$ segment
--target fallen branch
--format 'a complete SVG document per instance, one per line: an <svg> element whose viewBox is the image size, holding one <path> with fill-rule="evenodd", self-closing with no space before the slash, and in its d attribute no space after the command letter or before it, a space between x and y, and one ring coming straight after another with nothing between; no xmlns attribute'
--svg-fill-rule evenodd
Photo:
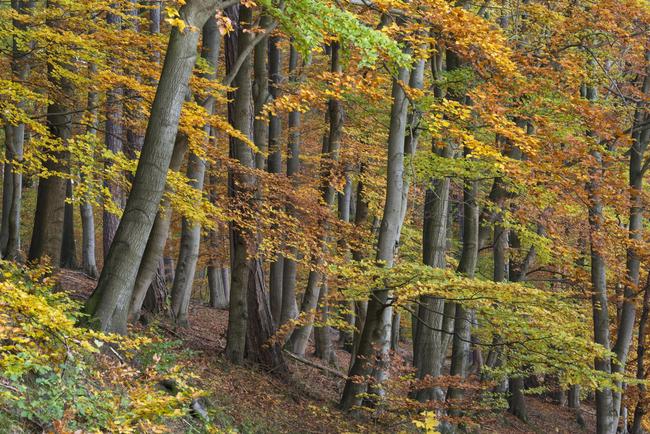
<svg viewBox="0 0 650 434"><path fill-rule="evenodd" d="M287 350L284 350L284 353L288 355L292 359L307 365L326 372L343 379L347 379L347 375L346 375L339 371L323 365L317 364L319 363L312 362L291 352Z"/></svg>

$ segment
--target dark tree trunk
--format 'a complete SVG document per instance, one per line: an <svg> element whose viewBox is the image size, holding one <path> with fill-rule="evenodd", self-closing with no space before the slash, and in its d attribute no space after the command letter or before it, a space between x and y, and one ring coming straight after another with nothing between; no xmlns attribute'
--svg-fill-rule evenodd
<svg viewBox="0 0 650 434"><path fill-rule="evenodd" d="M336 196L334 188L329 183L331 173L338 159L342 135L343 123L343 110L341 101L335 98L331 98L328 103L329 134L323 145L321 156L321 188L324 204L329 208L333 206ZM304 355L313 326L313 311L317 308L319 298L325 300L319 293L328 286L322 282L326 277L319 270L323 265L320 260L309 274L308 281L300 311L308 316L308 323L298 327L294 330L287 344L287 349L300 356ZM341 74L340 49L338 43L331 43L331 72L335 74ZM320 222L321 232L319 242L321 246L321 254L325 254L327 247L327 222ZM323 343L330 340L329 327L318 340L328 349L331 349L331 342ZM317 353L326 359L330 358L329 351L322 347ZM319 308L321 317L326 313Z"/></svg>
<svg viewBox="0 0 650 434"><path fill-rule="evenodd" d="M270 267L269 287L270 301L272 316L277 326L281 321L284 265L284 258L279 256L271 262ZM282 166L281 137L282 132L281 117L276 115L270 115L269 124L268 150L269 154L267 167L268 173L282 173ZM279 88L282 81L281 70L282 72L282 53L279 46L280 38L276 36L269 38L268 51L268 71L270 82L268 91L271 99L277 99L280 93Z"/></svg>
<svg viewBox="0 0 650 434"><path fill-rule="evenodd" d="M53 265L60 265L65 205L66 180L59 175L67 170L66 163L68 159L66 151L49 151L52 158L47 158L44 164L45 168L51 175L47 177L41 177L39 181L33 230L29 253L29 260L37 260L47 256ZM64 102L55 100L48 104L46 122L50 133L55 139L59 139L65 148L72 133L72 116L69 108ZM62 90L66 99L72 98L73 86L66 78L55 78L52 74L52 66L48 66L49 80Z"/></svg>
<svg viewBox="0 0 650 434"><path fill-rule="evenodd" d="M77 267L75 234L74 227L74 206L72 202L73 194L72 181L67 179L66 186L66 201L64 211L63 238L61 252L61 261L60 266L63 268L73 269Z"/></svg>
<svg viewBox="0 0 650 434"><path fill-rule="evenodd" d="M282 290L282 304L279 324L283 324L297 316L298 312L295 289L296 285L297 262L289 257L283 257ZM301 139L300 135L301 121L301 113L298 111L291 111L288 116L288 127L289 133L287 155L287 175L290 179L300 173L300 153ZM297 70L298 66L298 51L292 46L290 50L289 63L289 81L296 83L302 78ZM293 216L295 213L293 206L289 203L286 210L288 214ZM291 248L291 256L294 257L298 254L297 249Z"/></svg>

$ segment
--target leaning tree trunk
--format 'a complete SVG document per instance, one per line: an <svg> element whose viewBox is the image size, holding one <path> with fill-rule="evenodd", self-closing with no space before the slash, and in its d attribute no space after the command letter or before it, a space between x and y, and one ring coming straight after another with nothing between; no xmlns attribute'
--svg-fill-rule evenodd
<svg viewBox="0 0 650 434"><path fill-rule="evenodd" d="M406 68L400 68L398 76L392 81L392 101L388 146L387 181L386 197L377 250L377 260L390 268L394 260L394 253L399 234L403 186L404 158L404 142L408 108L408 101L401 84L408 80L410 71ZM351 368L349 377L345 385L340 404L342 409L348 410L362 403L362 394L367 390L367 378L374 370L380 372L373 377L382 381L388 362L388 355L385 350L389 343L392 310L387 303L391 295L389 288L378 288L373 290L373 294L368 303L366 318L357 352ZM372 356L379 347L379 354ZM371 364L375 359L375 367Z"/></svg>
<svg viewBox="0 0 650 434"><path fill-rule="evenodd" d="M188 314L194 277L198 260L201 234L201 225L186 218L183 218L180 248L171 295L171 300L172 314L176 324L182 327L189 327ZM202 191L205 171L205 161L193 153L189 157L187 175L191 182L193 188Z"/></svg>
<svg viewBox="0 0 650 434"><path fill-rule="evenodd" d="M135 322L140 318L143 304L157 277L161 277L164 284L164 264L162 268L162 276L158 276L161 269L159 265L162 259L165 245L168 237L172 213L171 204L167 198L163 198L159 209L157 213L144 250L133 288L128 317L129 322ZM186 134L177 134L168 170L175 171L180 170L186 152L188 148L188 140Z"/></svg>
<svg viewBox="0 0 650 434"><path fill-rule="evenodd" d="M188 30L180 31L176 26L172 29L164 64L152 107L144 142L137 170L121 221L106 259L97 287L86 304L85 311L92 319L93 325L103 331L126 332L127 314L137 273L163 194L184 98L187 92L189 79L196 60L196 51L199 35L193 28L200 28L215 11L218 2L214 0L190 0L180 10L181 17L188 25Z"/></svg>
<svg viewBox="0 0 650 434"><path fill-rule="evenodd" d="M198 261L201 235L201 226L185 217L182 222L182 232L178 260L171 294L172 314L177 324L183 327L188 327L188 314L189 306L196 267ZM204 77L211 80L215 79L220 46L220 33L217 26L216 18L212 17L204 24L203 32L201 56L206 62L210 70ZM193 152L189 157L187 172L187 176L193 188L199 191L203 190L206 162ZM214 110L214 99L211 95L198 101L208 114L212 114ZM210 125L206 125L204 129L206 136L206 140L209 140L211 129Z"/></svg>

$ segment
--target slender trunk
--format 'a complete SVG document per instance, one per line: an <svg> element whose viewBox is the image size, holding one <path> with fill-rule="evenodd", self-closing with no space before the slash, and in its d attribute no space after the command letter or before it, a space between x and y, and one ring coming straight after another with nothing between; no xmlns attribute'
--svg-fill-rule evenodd
<svg viewBox="0 0 650 434"><path fill-rule="evenodd" d="M473 279L478 258L478 242L479 222L478 207L477 203L478 181L467 181L463 191L463 246L457 272ZM467 363L469 359L470 327L470 319L467 311L461 304L455 303L455 310L450 375L457 376L463 379L467 373ZM463 394L463 389L459 387L449 387L447 394L447 401L452 406L457 405ZM449 412L453 415L460 414L457 407Z"/></svg>
<svg viewBox="0 0 650 434"><path fill-rule="evenodd" d="M298 312L295 290L296 286L297 264L293 258L297 257L298 252L296 248L291 248L290 257L283 257L282 290L282 299L280 319L279 324L283 324L297 316ZM300 173L300 154L301 138L300 134L301 122L301 113L298 111L291 111L288 116L287 171L287 176L291 179ZM295 47L291 46L289 58L289 80L294 83L300 81L300 76L298 70L298 53ZM295 214L293 206L289 203L286 208L286 213L292 216Z"/></svg>
<svg viewBox="0 0 650 434"><path fill-rule="evenodd" d="M271 262L270 267L269 289L271 310L274 321L278 326L281 322L283 285L284 260L283 256L279 256ZM282 156L280 143L282 130L281 120L280 116L275 115L271 115L269 121L269 140L268 147L269 153L267 169L269 173L282 173ZM268 49L268 72L270 80L269 91L269 97L275 100L279 95L279 86L282 81L281 71L282 61L282 53L279 46L280 38L276 36L272 36L269 40Z"/></svg>
<svg viewBox="0 0 650 434"><path fill-rule="evenodd" d="M422 380L430 376L434 378L440 376L446 352L451 340L453 329L454 304L433 296L421 296L418 302L417 318L413 318L415 329L413 343L414 364L417 378ZM425 192L423 235L423 262L427 265L437 268L446 268L446 261L450 182L449 178L433 180L433 186ZM442 390L438 388L427 387L416 390L414 394L415 398L422 402L433 399L440 400L444 397ZM452 153L451 147L447 146L440 152L437 145L432 142L432 148L446 158L451 157Z"/></svg>
<svg viewBox="0 0 650 434"><path fill-rule="evenodd" d="M209 266L207 270L208 281L210 290L210 306L214 308L223 309L227 309L229 302L229 277L226 268L221 268L213 266Z"/></svg>
<svg viewBox="0 0 650 434"><path fill-rule="evenodd" d="M173 27L163 68L152 107L141 155L136 173L121 221L108 254L96 289L86 304L86 313L90 315L96 327L104 331L126 332L127 314L133 290L133 286L164 190L167 172L171 158L183 101L187 92L189 79L196 59L196 50L199 37L198 32L190 30L181 32L178 28ZM218 2L214 0L190 0L181 8L180 14L190 29L194 27L201 28L205 22L214 12Z"/></svg>
<svg viewBox="0 0 650 434"><path fill-rule="evenodd" d="M255 275L254 262L247 257L253 253L253 235L245 233L243 229L233 223L231 231L231 260L232 266L230 304L226 351L227 358L234 363L242 364L246 355L245 348L249 316L247 297L249 286L249 276ZM247 137L252 136L252 91L251 76L252 70L250 56L247 56L236 76L233 84L236 89L229 116L234 127ZM252 10L247 7L226 9L232 22L239 22L237 33L226 37L226 66L228 71L237 55L242 55L246 45L250 44L253 36L249 29L252 19ZM229 193L242 202L250 202L257 189L253 174L234 172L229 183ZM238 160L243 168L255 168L255 157L247 144L236 138L231 138L230 147L230 157Z"/></svg>
<svg viewBox="0 0 650 434"><path fill-rule="evenodd" d="M612 366L612 373L624 373L633 335L636 318L636 296L639 291L640 268L641 262L637 244L642 241L644 209L642 200L643 190L643 166L650 133L650 128L646 127L640 129L638 133L633 136L633 142L630 150L629 171L630 201L628 237L630 241L627 248L626 275L621 312L617 330L616 342L612 349L616 356L616 362ZM644 110L640 105L637 109L634 125L638 128L648 120L648 116L643 114ZM642 82L641 89L644 96L650 94L650 77L647 73ZM621 391L613 390L614 407L619 408L621 404ZM650 60L650 53L646 53L646 61Z"/></svg>
<svg viewBox="0 0 650 434"><path fill-rule="evenodd" d="M201 233L201 225L186 218L183 218L182 225L181 243L179 253L171 295L171 300L172 314L176 324L182 327L189 327L188 316L189 306L196 267L199 253ZM188 163L187 176L191 181L192 187L200 191L203 189L203 183L205 171L205 162L201 158L194 154L190 154Z"/></svg>
<svg viewBox="0 0 650 434"><path fill-rule="evenodd" d="M367 222L369 206L365 196L363 176L365 171L365 166L362 162L359 169L359 179L357 185L355 213L354 225L361 230ZM356 358L356 354L358 350L362 333L363 326L365 322L367 309L367 300L359 300L354 302L355 329L354 327L350 368L353 362ZM352 249L352 259L355 261L361 261L364 257L364 252L359 249Z"/></svg>
<svg viewBox="0 0 650 434"><path fill-rule="evenodd" d="M14 260L21 260L20 217L22 198L22 173L14 168L22 162L24 150L25 124L7 125L5 130L10 133L5 137L6 141L6 155L7 163L5 163L2 216L2 227L0 231L0 247L3 258ZM28 78L31 71L28 56L20 47L15 38L12 42L12 55L11 62L12 78L24 83ZM26 1L12 0L11 5L14 10L20 14L28 14L35 4L33 0ZM20 30L24 30L28 27L19 20L13 20L13 26ZM25 109L25 102L19 100L15 105L20 109Z"/></svg>
<svg viewBox="0 0 650 434"><path fill-rule="evenodd" d="M82 230L82 268L85 274L92 278L97 278L99 274L96 262L96 241L94 211L92 204L88 195L84 195L81 199L80 204L80 211ZM92 136L96 135L99 120L97 107L99 98L97 92L89 92L87 104L87 109L90 114L90 119L87 133ZM88 71L92 74L96 72L96 66L91 64ZM83 175L81 181L84 182Z"/></svg>
<svg viewBox="0 0 650 434"><path fill-rule="evenodd" d="M158 276L160 272L159 264L162 258L170 227L172 211L171 205L167 199L163 198L157 213L139 266L132 293L128 316L129 322L135 322L140 318L141 312L145 299L157 277L162 277L163 284L165 280L164 263L162 270L162 276ZM177 134L168 170L175 171L180 170L188 145L187 137L183 134Z"/></svg>
<svg viewBox="0 0 650 434"><path fill-rule="evenodd" d="M183 327L189 326L188 319L188 312L195 272L199 254L201 234L201 225L186 218L182 219L182 232L178 260L171 294L172 314L177 324ZM213 16L206 23L203 28L201 56L206 62L211 70L203 76L213 81L216 77L216 70L220 47L220 33L217 26L216 20ZM203 191L206 162L192 152L188 158L187 175L192 187L198 191ZM208 96L202 99L197 98L199 104L210 114L214 113L214 97ZM205 134L209 138L211 130L210 124L204 127Z"/></svg>
<svg viewBox="0 0 650 434"><path fill-rule="evenodd" d="M63 237L61 251L61 261L60 266L63 268L68 268L72 269L77 267L76 252L76 246L74 226L74 206L72 202L73 196L72 180L67 180L66 185L66 200L64 212Z"/></svg>
<svg viewBox="0 0 650 434"><path fill-rule="evenodd" d="M107 91L106 101L105 144L107 150L117 155L123 151L123 128L122 126L124 90L120 87L116 87ZM103 253L105 260L119 224L119 217L109 210L106 203L104 204L102 229L103 233ZM105 186L110 196L105 201L111 200L118 208L123 208L124 197L124 193L119 186L109 181L105 181ZM120 16L115 14L109 13L107 16L107 24L110 26L120 27L122 20ZM105 168L107 172L111 171L112 162L108 161ZM116 63L117 59L113 58L109 60Z"/></svg>
<svg viewBox="0 0 650 434"><path fill-rule="evenodd" d="M388 146L387 181L386 199L379 234L377 253L377 261L389 268L393 265L395 248L399 235L403 187L404 157L404 141L408 108L408 101L400 82L406 82L409 77L409 69L400 67L398 77L392 80L392 101ZM389 341L392 309L388 304L391 294L388 288L373 289L373 294L368 303L366 318L357 352L350 371L350 377L346 382L340 403L341 409L348 410L362 403L362 395L367 389L366 377L374 371L374 376L380 384L385 377L388 361L388 354L385 350ZM380 349L376 357L372 357L376 347ZM370 364L375 359L375 365Z"/></svg>
<svg viewBox="0 0 650 434"><path fill-rule="evenodd" d="M332 208L336 196L334 188L329 183L332 171L338 159L343 127L343 110L341 101L335 98L330 98L328 105L329 134L323 145L321 156L321 188L324 205L328 208ZM301 313L306 314L308 319L308 323L298 327L294 330L287 344L287 349L300 356L304 355L313 326L314 312L318 305L319 293L323 289L328 287L322 282L326 277L318 269L323 266L322 262L317 262L314 269L310 271L307 285L301 306ZM340 49L338 43L331 43L331 72L335 74L341 74ZM322 232L319 241L321 245L321 254L325 254L327 249L327 222L320 222ZM318 352L326 358L330 358L330 354L323 354L323 350ZM329 339L329 333L320 340ZM327 343L327 348L331 348L331 343Z"/></svg>
<svg viewBox="0 0 650 434"><path fill-rule="evenodd" d="M633 424L631 434L643 434L646 432L643 427L642 422L647 413L647 388L644 382L646 378L645 357L647 349L646 341L647 335L648 319L650 315L650 273L649 275L644 290L643 304L641 314L639 321L637 351L637 362L636 377L639 381L638 388L639 394L634 413Z"/></svg>

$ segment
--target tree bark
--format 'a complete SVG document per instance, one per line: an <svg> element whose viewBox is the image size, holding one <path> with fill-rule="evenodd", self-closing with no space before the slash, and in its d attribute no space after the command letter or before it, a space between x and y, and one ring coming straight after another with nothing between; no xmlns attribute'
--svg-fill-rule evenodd
<svg viewBox="0 0 650 434"><path fill-rule="evenodd" d="M392 101L388 145L387 182L386 199L379 234L377 253L377 261L387 268L392 267L400 227L404 164L404 141L408 108L408 101L400 82L406 82L409 77L409 69L400 67L398 76L392 80ZM340 404L341 409L348 410L362 403L362 395L367 389L366 377L374 371L374 378L380 383L385 378L388 361L388 354L392 309L388 304L391 294L388 288L373 289L373 295L369 300L366 318L362 333L358 350L350 370L350 377L346 382ZM375 348L379 349L374 358Z"/></svg>
<svg viewBox="0 0 650 434"><path fill-rule="evenodd" d="M162 276L158 276L161 270L159 264L162 259L171 223L172 209L168 199L163 198L159 209L157 213L139 266L132 293L128 316L129 322L136 322L140 317L143 304L157 277L161 277L164 284L165 280L164 263L162 269ZM188 140L185 134L177 134L168 170L175 171L180 170L186 152L188 148Z"/></svg>
<svg viewBox="0 0 650 434"><path fill-rule="evenodd" d="M39 178L35 215L29 254L29 261L35 261L46 256L50 258L51 264L58 266L60 262L64 218L66 181L60 174L67 170L65 163L68 159L66 151L46 151L51 154L51 158L47 158L44 165L49 174L48 176ZM72 115L64 100L72 99L73 85L65 78L54 78L52 66L48 64L48 79L62 90L63 96L62 100L54 100L48 105L46 120L48 129L53 138L58 139L65 148L72 133Z"/></svg>
<svg viewBox="0 0 650 434"><path fill-rule="evenodd" d="M177 324L183 327L189 326L188 313L194 277L199 255L201 232L201 225L184 217L182 221L182 232L178 260L171 294L172 314ZM201 56L206 62L210 70L204 77L211 80L215 80L220 47L220 40L221 36L217 25L216 18L210 17L203 28ZM206 162L193 152L188 158L187 175L192 187L199 191L203 190ZM208 96L201 99L197 98L199 104L211 115L214 111L214 97ZM209 140L211 129L210 125L206 125L204 129L206 136L206 140Z"/></svg>
<svg viewBox="0 0 650 434"><path fill-rule="evenodd" d="M323 144L321 156L321 189L324 205L328 208L333 207L336 196L334 188L329 184L331 173L338 159L342 135L343 123L343 110L341 101L335 98L330 98L328 105L329 135ZM313 327L314 311L317 307L320 296L319 292L328 286L322 282L326 277L319 270L323 265L322 260L317 260L314 269L310 270L307 286L301 306L301 313L306 314L308 319L307 323L295 329L287 343L287 349L297 355L304 356L310 334ZM340 53L340 46L336 42L331 44L331 72L335 74L341 74ZM321 254L325 254L327 249L327 236L328 230L326 221L320 221L321 231L319 241L321 248ZM318 353L328 360L330 353L325 354L325 350L321 349ZM329 332L326 336L322 336L320 341L329 340ZM331 349L331 343L326 343L326 347Z"/></svg>
<svg viewBox="0 0 650 434"><path fill-rule="evenodd" d="M270 263L269 292L272 316L277 326L281 321L283 286L284 258L279 256ZM268 91L270 100L277 99L280 93L279 87L282 81L282 53L279 46L280 38L276 36L272 36L269 40L268 49L268 72L270 83ZM281 117L276 115L270 115L269 121L268 146L269 155L267 167L268 173L282 173L282 155L280 143L282 130Z"/></svg>
<svg viewBox="0 0 650 434"><path fill-rule="evenodd" d="M106 100L105 143L106 149L115 154L120 154L123 150L123 128L122 126L124 90L120 87L116 87L107 91ZM105 260L119 224L119 217L110 211L105 204L103 211L103 222L102 226L103 240L103 253ZM104 200L112 200L118 208L122 208L124 204L124 193L120 187L114 183L109 181L105 181L105 186L111 197ZM106 19L109 26L120 27L122 20L120 16L109 12ZM112 163L107 160L105 169L108 173L111 169ZM117 59L113 58L109 60L116 64Z"/></svg>
<svg viewBox="0 0 650 434"><path fill-rule="evenodd" d="M164 64L152 107L141 155L136 173L121 221L110 249L96 289L86 304L86 312L92 319L94 326L103 331L126 332L127 314L138 270L162 197L184 98L187 92L189 79L196 59L196 51L199 35L191 27L200 28L214 12L219 2L212 0L191 0L180 9L180 15L190 28L182 32L176 27L172 29Z"/></svg>
<svg viewBox="0 0 650 434"><path fill-rule="evenodd" d="M61 251L61 261L60 266L63 268L73 269L77 267L76 253L76 246L74 226L74 206L72 202L73 196L73 191L72 182L69 178L66 183L66 200L64 212L63 237Z"/></svg>
<svg viewBox="0 0 650 434"><path fill-rule="evenodd" d="M457 272L473 279L478 258L479 217L477 201L478 181L467 181L463 191L463 246ZM469 359L470 327L470 320L467 310L459 303L455 303L455 308L450 375L457 376L463 379L467 373L467 363ZM463 396L463 389L458 387L449 387L447 394L447 403L453 407L449 413L453 415L461 414L457 407L453 408ZM466 149L465 155L469 155Z"/></svg>

